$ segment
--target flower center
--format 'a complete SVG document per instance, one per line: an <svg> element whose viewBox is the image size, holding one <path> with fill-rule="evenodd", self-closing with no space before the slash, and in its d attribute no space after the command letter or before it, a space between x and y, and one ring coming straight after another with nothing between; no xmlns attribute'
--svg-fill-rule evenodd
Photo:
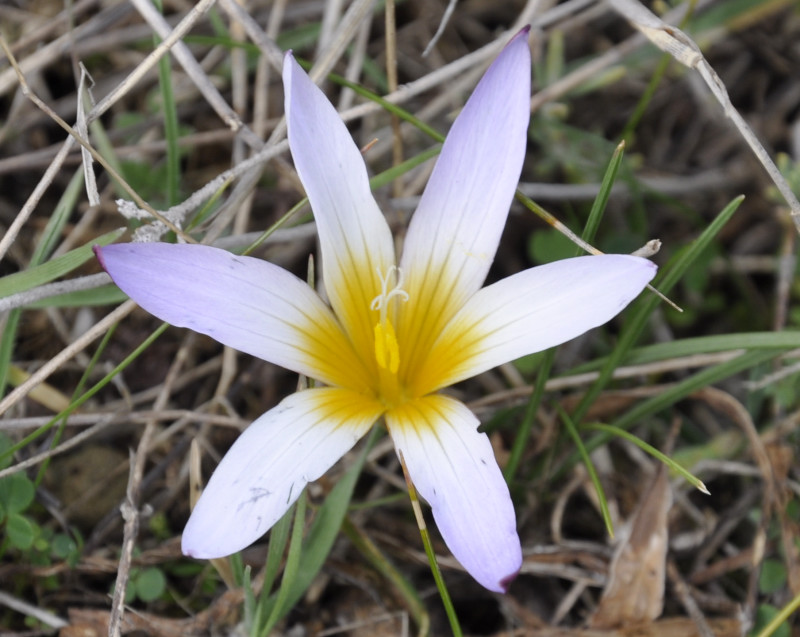
<svg viewBox="0 0 800 637"><path fill-rule="evenodd" d="M381 285L381 293L373 299L370 306L371 310L379 312L379 319L374 328L374 337L375 357L379 367L384 370L388 370L392 375L396 374L399 367L399 348L395 331L388 313L389 305L394 298L399 298L406 302L409 297L406 291L402 288L403 280L402 270L392 264L384 276L378 267L377 272ZM390 289L389 283L396 272L396 284Z"/></svg>

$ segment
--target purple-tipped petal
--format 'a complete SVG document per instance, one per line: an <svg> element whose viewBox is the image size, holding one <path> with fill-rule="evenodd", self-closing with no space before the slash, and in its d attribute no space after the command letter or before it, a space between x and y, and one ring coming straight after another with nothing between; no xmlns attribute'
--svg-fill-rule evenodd
<svg viewBox="0 0 800 637"><path fill-rule="evenodd" d="M543 265L516 274L480 290L472 297L441 334L417 380L419 384L414 390L429 392L473 376L508 361L560 344L610 320L632 301L654 277L657 269L653 263L638 257L626 255L604 255L572 258Z"/></svg>
<svg viewBox="0 0 800 637"><path fill-rule="evenodd" d="M234 255L223 250L207 246L158 243L120 244L94 248L98 259L117 285L143 308L166 322L206 334L226 345L332 385L341 385L361 390L370 386L370 377L330 310L307 284L280 267L259 259Z"/></svg>
<svg viewBox="0 0 800 637"><path fill-rule="evenodd" d="M348 390L333 388L322 388L303 391L291 395L248 427L227 453L213 474L192 513L182 536L182 549L185 554L197 558L209 559L226 556L244 548L255 541L277 522L301 494L307 483L317 479L360 439L382 412L382 406Z"/></svg>
<svg viewBox="0 0 800 637"><path fill-rule="evenodd" d="M465 405L444 395L430 395L388 411L384 417L397 450L401 454L417 491L431 505L435 521L447 546L466 571L487 589L503 594L520 569L522 559L514 512L508 489L495 459L488 437L477 431L478 421Z"/></svg>
<svg viewBox="0 0 800 637"><path fill-rule="evenodd" d="M289 142L295 166L308 196L317 224L321 244L323 280L328 297L334 310L359 351L371 351L374 341L373 330L376 319L370 311L370 303L381 291L379 273L386 275L389 267L395 264L393 242L389 228L371 193L366 168L360 152L338 114L323 93L308 77L291 55L286 54L283 73Z"/></svg>
<svg viewBox="0 0 800 637"><path fill-rule="evenodd" d="M527 27L513 38L486 72L450 130L429 181L410 224L401 260L410 299L398 332L398 340L412 351L409 363L426 354L433 343L431 339L473 293L482 285L495 254L520 174L525 154L530 108L530 55ZM414 308L437 326L422 329L420 318Z"/></svg>

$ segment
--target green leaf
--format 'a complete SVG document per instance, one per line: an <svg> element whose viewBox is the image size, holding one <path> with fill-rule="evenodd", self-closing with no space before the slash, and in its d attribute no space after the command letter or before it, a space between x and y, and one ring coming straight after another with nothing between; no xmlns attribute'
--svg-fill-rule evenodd
<svg viewBox="0 0 800 637"><path fill-rule="evenodd" d="M760 637L768 635L771 637L791 637L791 630L788 622L783 622L772 629L772 626L768 627L774 621L778 618L780 611L774 606L767 604L761 604L757 609L754 628L749 635L757 635Z"/></svg>
<svg viewBox="0 0 800 637"><path fill-rule="evenodd" d="M34 524L22 515L16 514L9 514L6 524L6 534L11 544L15 547L21 550L27 550L32 546L37 534L37 530Z"/></svg>
<svg viewBox="0 0 800 637"><path fill-rule="evenodd" d="M164 593L166 589L166 579L163 573L159 568L154 567L150 567L141 571L135 579L135 588L136 596L141 600L145 602L151 602L161 597Z"/></svg>
<svg viewBox="0 0 800 637"><path fill-rule="evenodd" d="M766 559L763 563L759 579L759 589L764 594L770 594L785 589L786 586L787 574L786 566L780 561L773 559Z"/></svg>
<svg viewBox="0 0 800 637"><path fill-rule="evenodd" d="M78 546L76 541L71 537L63 533L58 533L53 538L51 545L51 551L53 556L59 559L65 560L76 555L78 551Z"/></svg>
<svg viewBox="0 0 800 637"><path fill-rule="evenodd" d="M33 501L35 493L35 488L33 483L22 473L17 473L6 477L0 481L0 501L9 515L20 513L28 508Z"/></svg>
<svg viewBox="0 0 800 637"><path fill-rule="evenodd" d="M571 240L555 229L548 228L533 233L528 243L528 255L531 261L538 264L548 263L574 256L575 247Z"/></svg>
<svg viewBox="0 0 800 637"><path fill-rule="evenodd" d="M126 587L125 592L124 599L126 604L132 604L136 599L137 593L134 581L129 580ZM135 571L132 575L134 578L138 575ZM115 585L112 589L111 595L113 596L115 587Z"/></svg>
<svg viewBox="0 0 800 637"><path fill-rule="evenodd" d="M731 360L702 370L673 385L661 393L638 403L627 412L618 418L611 426L616 429L626 429L643 420L647 417L664 409L702 388L713 384L746 370L762 364L779 354L770 350L756 350L742 354ZM586 443L586 447L590 452L609 441L613 435L603 431ZM573 453L564 465L565 467L574 465L578 458L578 453Z"/></svg>

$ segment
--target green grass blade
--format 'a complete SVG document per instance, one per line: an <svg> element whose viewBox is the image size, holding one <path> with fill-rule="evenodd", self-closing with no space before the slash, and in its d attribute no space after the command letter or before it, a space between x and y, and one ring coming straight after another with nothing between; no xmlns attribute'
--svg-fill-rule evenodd
<svg viewBox="0 0 800 637"><path fill-rule="evenodd" d="M267 607L267 602L278 575L290 534L294 510L294 504L270 530L270 535L263 583L253 626L261 626L261 617Z"/></svg>
<svg viewBox="0 0 800 637"><path fill-rule="evenodd" d="M602 431L608 434L626 439L656 458L666 465L670 470L681 475L693 486L705 494L709 494L708 490L703 482L678 463L665 454L646 442L629 432L614 426L595 423L586 426L587 429Z"/></svg>
<svg viewBox="0 0 800 637"><path fill-rule="evenodd" d="M49 307L88 307L93 306L116 305L124 301L129 297L115 285L111 283L93 289L79 290L57 295L36 301L26 305L24 309L41 309Z"/></svg>
<svg viewBox="0 0 800 637"><path fill-rule="evenodd" d="M408 122L427 135L436 141L440 142L444 141L445 136L437 131L433 128L404 109L390 102L373 92L358 84L349 81L342 76L330 72L327 77L333 82L344 87L349 88L359 95L373 102L378 104L389 113L397 116L402 120ZM307 71L311 68L312 64L304 60L297 59L298 63Z"/></svg>
<svg viewBox="0 0 800 637"><path fill-rule="evenodd" d="M503 472L507 483L511 484L519 469L523 455L530 440L530 434L544 394L546 383L549 378L555 356L556 348L550 348L544 352L543 358L536 373L536 381L530 398L527 403L523 417L514 439L509 457Z"/></svg>
<svg viewBox="0 0 800 637"><path fill-rule="evenodd" d="M640 365L693 355L710 354L727 351L767 349L788 350L800 348L800 330L785 330L780 332L748 332L695 337L645 346L632 350L625 360L626 365ZM563 377L594 371L604 366L608 359L604 357L571 369Z"/></svg>
<svg viewBox="0 0 800 637"><path fill-rule="evenodd" d="M419 629L420 634L425 635L429 632L430 619L423 603L419 595L414 587L369 538L368 535L355 526L348 517L344 518L342 530L354 546L383 577L390 582L399 593L404 601L405 605Z"/></svg>
<svg viewBox="0 0 800 637"><path fill-rule="evenodd" d="M582 234L581 238L588 243L592 244L598 228L602 219L615 181L624 156L624 143L620 143L615 149L613 153L603 177L598 194L594 201L587 221ZM580 255L584 253L583 248L577 248L576 254Z"/></svg>
<svg viewBox="0 0 800 637"><path fill-rule="evenodd" d="M41 238L34 251L29 264L30 269L42 263L54 250L61 236L64 227L77 202L83 183L83 175L81 167L74 174L67 187L56 205L52 215L49 219ZM3 333L0 339L0 396L4 395L8 381L11 358L13 354L20 314L18 310L10 311L3 326L0 318L0 324L3 328Z"/></svg>
<svg viewBox="0 0 800 637"><path fill-rule="evenodd" d="M262 637L267 637L277 623L283 616L296 602L287 603L291 597L295 582L301 570L301 559L304 552L303 533L305 526L306 497L303 493L298 500L296 506L288 554L282 580L281 585L268 619L261 632Z"/></svg>
<svg viewBox="0 0 800 637"><path fill-rule="evenodd" d="M0 336L0 397L4 396L9 379L11 361L18 327L21 316L21 311L17 309L8 312L6 318L0 317L0 328L2 328L2 336Z"/></svg>
<svg viewBox="0 0 800 637"><path fill-rule="evenodd" d="M599 377L587 391L572 415L575 422L581 421L594 401L612 377L614 371L621 363L643 331L650 315L656 307L660 300L656 295L645 293L635 304L633 310L629 312L619 339L615 348L600 371ZM673 258L669 264L663 268L661 274L654 283L654 287L667 294L724 226L742 202L743 197L738 197L729 203L695 241Z"/></svg>
<svg viewBox="0 0 800 637"><path fill-rule="evenodd" d="M282 610L275 616L278 621L300 600L319 572L328 556L339 533L357 481L366 460L367 454L377 439L379 432L377 426L373 428L362 452L354 464L333 488L316 514L307 536L297 575L292 582L291 588L281 606ZM265 605L269 610L270 617L275 614L274 609L277 602L276 595L272 595Z"/></svg>
<svg viewBox="0 0 800 637"><path fill-rule="evenodd" d="M390 182L433 157L439 154L441 150L441 146L435 146L412 157L376 175L370 179L370 187L374 190Z"/></svg>
<svg viewBox="0 0 800 637"><path fill-rule="evenodd" d="M61 256L21 272L13 273L0 279L0 298L23 292L50 282L75 270L93 257L92 246L97 245L104 246L110 244L123 234L124 229L119 229L105 234L78 248L72 250Z"/></svg>
<svg viewBox="0 0 800 637"><path fill-rule="evenodd" d="M126 368L140 355L170 326L163 323L152 333L132 352L99 381L82 395L44 425L25 437L8 450L0 454L0 463L7 457L11 457L15 453L37 439L48 431L59 421L75 411L104 387L118 374Z"/></svg>
<svg viewBox="0 0 800 637"><path fill-rule="evenodd" d="M789 601L769 622L758 634L757 637L770 637L775 634L782 625L790 619L791 615L797 611L800 607L800 594L796 594L794 598Z"/></svg>
<svg viewBox="0 0 800 637"><path fill-rule="evenodd" d="M644 418L658 412L687 397L694 392L775 358L779 354L771 350L757 350L742 354L736 358L721 364L702 370L666 389L661 393L638 404L614 422L614 426L621 429L625 429L640 421Z"/></svg>
<svg viewBox="0 0 800 637"><path fill-rule="evenodd" d="M251 569L249 565L244 568L241 586L243 591L243 607L244 625L248 630L248 634L253 635L257 635L255 628L257 625L257 609L254 592L252 586Z"/></svg>
<svg viewBox="0 0 800 637"><path fill-rule="evenodd" d="M179 131L176 103L172 85L171 56L162 56L158 62L159 76L159 86L161 94L164 119L164 130L166 145L167 202L170 207L179 203L180 195L179 191L180 179L180 154L178 141ZM162 0L152 0L158 9L163 12L163 5ZM161 42L160 38L153 36L154 43L157 47Z"/></svg>
<svg viewBox="0 0 800 637"><path fill-rule="evenodd" d="M108 345L116 329L118 324L114 324L106 332L91 358L76 386L72 394L71 402L79 398L94 369L98 362L100 357ZM51 450L56 447L60 441L67 421L66 417L60 420L58 428L50 443ZM38 470L35 482L38 488L44 478L46 471L50 464L51 458L46 458Z"/></svg>
<svg viewBox="0 0 800 637"><path fill-rule="evenodd" d="M627 144L633 143L633 134L645 113L653 97L673 59L668 53L661 56L661 57L646 87L638 101L620 136L623 141Z"/></svg>
<svg viewBox="0 0 800 637"><path fill-rule="evenodd" d="M616 429L625 430L633 425L687 397L694 392L773 359L778 353L771 350L758 350L747 352L734 359L703 370L668 388L663 392L636 405L617 420L610 425ZM611 439L611 435L607 433L601 433L591 439L585 446L590 451L606 443ZM576 454L572 454L565 464L565 468L573 465L577 460Z"/></svg>
<svg viewBox="0 0 800 637"><path fill-rule="evenodd" d="M573 421L569 415L560 405L556 405L558 411L562 420L566 426L567 430L575 445L592 482L598 497L598 501L603 519L610 537L614 539L614 533L613 524L604 490L590 456L589 452L583 443Z"/></svg>
<svg viewBox="0 0 800 637"><path fill-rule="evenodd" d="M29 268L44 262L55 249L60 240L64 228L69 218L76 206L84 184L83 167L76 171L54 209L53 213L45 227L42 237L31 258Z"/></svg>

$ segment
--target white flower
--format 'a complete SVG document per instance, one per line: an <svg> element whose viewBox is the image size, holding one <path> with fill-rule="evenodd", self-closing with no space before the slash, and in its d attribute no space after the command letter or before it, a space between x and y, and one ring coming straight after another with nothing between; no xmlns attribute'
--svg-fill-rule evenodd
<svg viewBox="0 0 800 637"><path fill-rule="evenodd" d="M317 380L318 387L293 394L255 421L237 440L214 473L183 533L183 551L193 557L212 558L234 553L261 537L286 511L308 483L319 477L382 417L418 491L431 506L437 526L454 556L481 585L502 593L521 566L521 551L511 499L486 435L478 432L478 420L463 403L438 391L514 358L555 346L609 320L637 296L655 274L656 266L641 258L623 255L580 257L532 268L481 289L497 248L524 159L529 116L530 58L526 29L513 38L486 73L452 127L408 231L399 265L390 230L372 195L362 157L334 108L289 54L283 71L290 150L318 223L327 304L303 281L271 263L205 246L155 243L114 245L96 249L99 258L118 286L147 310L165 321L207 334L225 344Z"/></svg>

